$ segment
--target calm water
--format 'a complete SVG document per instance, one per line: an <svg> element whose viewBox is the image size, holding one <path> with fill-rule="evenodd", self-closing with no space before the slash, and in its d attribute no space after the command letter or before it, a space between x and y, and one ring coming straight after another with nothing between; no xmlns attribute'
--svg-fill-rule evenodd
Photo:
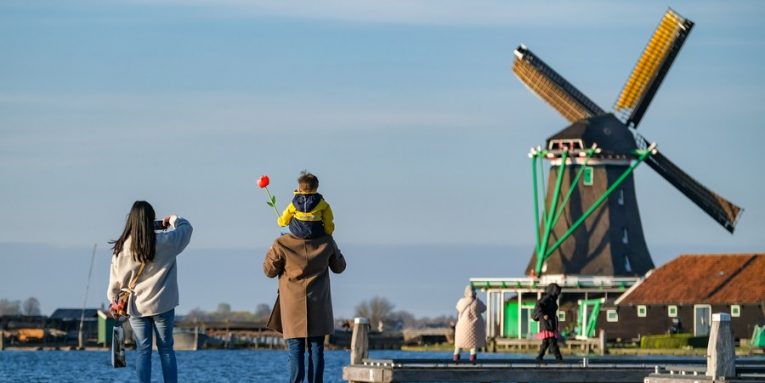
<svg viewBox="0 0 765 383"><path fill-rule="evenodd" d="M48 382L135 382L134 368L135 354L131 351L127 352L128 368L117 369L111 368L109 352L91 351L1 351L0 356L0 382L21 382L25 383ZM272 383L287 382L287 352L282 350L211 350L209 351L178 351L177 356L180 382L267 382ZM342 367L348 364L350 356L349 351L325 351L325 383L342 383ZM449 353L428 353L393 351L370 351L370 358L452 358ZM161 366L155 351L152 366L153 381L161 382ZM485 355L481 354L485 358L509 358L514 354L503 354Z"/></svg>

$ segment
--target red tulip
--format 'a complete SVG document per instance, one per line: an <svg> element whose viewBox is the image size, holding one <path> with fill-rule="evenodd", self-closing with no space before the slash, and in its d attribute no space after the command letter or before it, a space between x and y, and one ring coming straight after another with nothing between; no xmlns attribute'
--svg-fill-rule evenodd
<svg viewBox="0 0 765 383"><path fill-rule="evenodd" d="M260 177L258 181L258 185L260 188L264 188L268 186L270 182L270 180L268 176L266 175L264 175Z"/></svg>
<svg viewBox="0 0 765 383"><path fill-rule="evenodd" d="M273 208L276 213L277 217L279 217L279 213L276 207L276 198L270 192L267 186L269 185L270 181L269 177L266 175L264 175L259 178L258 182L258 186L266 191L268 198L267 205Z"/></svg>

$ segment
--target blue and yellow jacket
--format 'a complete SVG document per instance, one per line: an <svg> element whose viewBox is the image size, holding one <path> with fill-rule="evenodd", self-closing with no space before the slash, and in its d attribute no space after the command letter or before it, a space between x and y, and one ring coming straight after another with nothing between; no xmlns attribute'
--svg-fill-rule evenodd
<svg viewBox="0 0 765 383"><path fill-rule="evenodd" d="M305 239L314 238L332 234L334 230L333 215L331 208L319 193L307 193L295 191L292 201L277 220L277 224L282 227L289 225L290 232L297 237Z"/></svg>

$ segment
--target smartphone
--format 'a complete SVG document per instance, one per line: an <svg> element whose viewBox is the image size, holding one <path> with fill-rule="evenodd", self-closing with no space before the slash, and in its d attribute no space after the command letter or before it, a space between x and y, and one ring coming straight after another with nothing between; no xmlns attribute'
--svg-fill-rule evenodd
<svg viewBox="0 0 765 383"><path fill-rule="evenodd" d="M163 221L161 220L155 220L154 223L154 230L165 230L166 228Z"/></svg>

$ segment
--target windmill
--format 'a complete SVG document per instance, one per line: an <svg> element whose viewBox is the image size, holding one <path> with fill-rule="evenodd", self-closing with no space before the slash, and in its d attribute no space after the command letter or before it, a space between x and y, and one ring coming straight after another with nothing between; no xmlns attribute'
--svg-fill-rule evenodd
<svg viewBox="0 0 765 383"><path fill-rule="evenodd" d="M674 164L635 130L693 26L693 22L668 9L645 48L616 102L612 112L606 112L561 76L523 45L515 50L515 59L512 70L523 83L562 115L571 125L548 138L545 147L533 148L529 155L532 160L536 234L536 248L526 271L527 275L538 276L543 274L625 276L641 276L655 267L645 243L635 192L633 172L638 165L645 162L732 234L742 209L702 185ZM543 159L550 160L551 166L543 206L539 206L540 193L544 190Z"/></svg>

